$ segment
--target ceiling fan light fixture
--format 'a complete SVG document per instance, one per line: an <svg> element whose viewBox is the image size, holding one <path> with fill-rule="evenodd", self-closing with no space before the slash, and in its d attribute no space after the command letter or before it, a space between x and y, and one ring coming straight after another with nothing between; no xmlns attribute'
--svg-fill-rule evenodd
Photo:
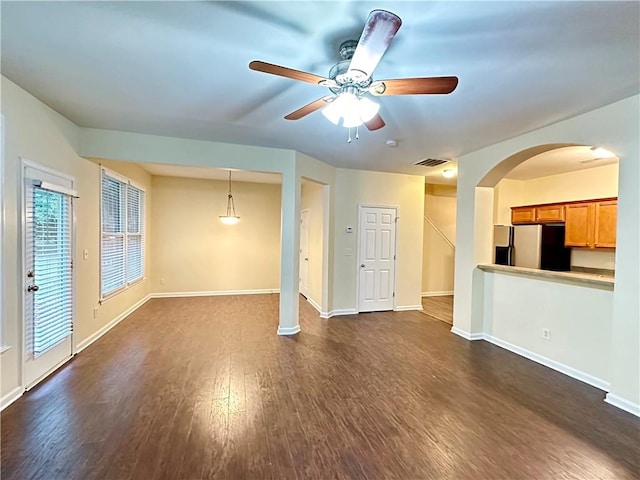
<svg viewBox="0 0 640 480"><path fill-rule="evenodd" d="M358 103L359 115L362 122L367 122L373 118L378 112L380 107L379 104L366 97L361 97Z"/></svg>
<svg viewBox="0 0 640 480"><path fill-rule="evenodd" d="M233 197L231 191L231 170L229 170L228 188L227 203L226 215L219 215L220 221L224 224L229 225L233 225L239 222L240 218L235 211L235 207Z"/></svg>
<svg viewBox="0 0 640 480"><path fill-rule="evenodd" d="M590 149L593 153L594 154L596 159L600 159L617 158L615 154L608 150L602 147L594 146L593 145Z"/></svg>
<svg viewBox="0 0 640 480"><path fill-rule="evenodd" d="M342 111L339 104L337 97L333 102L330 103L321 110L322 114L332 123L337 126L342 116Z"/></svg>

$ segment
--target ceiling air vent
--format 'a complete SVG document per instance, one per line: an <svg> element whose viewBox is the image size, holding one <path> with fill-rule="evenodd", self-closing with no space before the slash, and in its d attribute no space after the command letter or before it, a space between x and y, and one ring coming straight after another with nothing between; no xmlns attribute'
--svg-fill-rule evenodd
<svg viewBox="0 0 640 480"><path fill-rule="evenodd" d="M425 159L415 163L414 165L424 166L429 167L433 167L441 165L450 161L448 160L429 158Z"/></svg>

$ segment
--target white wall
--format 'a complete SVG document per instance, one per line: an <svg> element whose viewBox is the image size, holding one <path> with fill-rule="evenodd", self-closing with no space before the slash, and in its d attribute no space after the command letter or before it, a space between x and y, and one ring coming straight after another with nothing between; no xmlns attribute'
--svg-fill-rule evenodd
<svg viewBox="0 0 640 480"><path fill-rule="evenodd" d="M421 308L422 252L422 239L424 219L424 178L417 176L343 169L336 169L334 224L335 228L334 249L333 310L352 312L357 309L356 303L358 235L358 204L398 206L399 220L397 224L396 308ZM345 233L346 226L353 226L353 233Z"/></svg>
<svg viewBox="0 0 640 480"><path fill-rule="evenodd" d="M619 158L618 217L616 260L616 274L609 348L610 352L608 378L610 389L607 400L629 410L640 412L640 301L637 296L640 289L640 187L640 149L638 133L640 129L640 96L634 96L604 107L480 150L459 158L457 235L456 254L454 317L454 328L465 335L482 334L488 312L483 307L483 277L475 266L490 257L490 242L484 242L490 236L491 222L479 222L474 219L482 206L494 211L492 200L476 197L477 185L492 188L506 172L531 155L530 149L542 151L549 145L600 145L617 154ZM584 287L576 300L588 302L592 289ZM605 350L607 341L603 339L600 346ZM575 345L571 348L584 349L583 345ZM495 295L509 295L508 290Z"/></svg>
<svg viewBox="0 0 640 480"><path fill-rule="evenodd" d="M228 182L202 179L153 176L152 182L153 202L152 208L153 214L151 235L154 240L150 253L153 259L152 288L154 293L170 293L181 294L199 292L203 293L273 291L279 290L280 278L280 224L281 188L279 184L262 184L232 181L232 190L236 209L241 221L235 225L224 225L218 217L226 213Z"/></svg>
<svg viewBox="0 0 640 480"><path fill-rule="evenodd" d="M425 188L424 205L424 214L434 225L427 220L424 221L423 242L422 295L440 295L453 293L454 279L454 257L455 249L451 246L455 244L456 196L456 191L455 187L446 188L442 186L426 184Z"/></svg>
<svg viewBox="0 0 640 480"><path fill-rule="evenodd" d="M541 281L531 278L508 274L484 272L483 327L484 333L525 351L563 365L571 366L574 375L600 388L608 388L612 313L613 291L594 288L588 288L560 282ZM542 339L542 328L550 329L550 340Z"/></svg>
<svg viewBox="0 0 640 480"><path fill-rule="evenodd" d="M2 76L2 113L5 118L5 188L3 192L6 212L6 219L2 242L4 293L1 306L4 320L3 341L12 348L1 354L1 375L0 398L5 398L13 392L21 392L22 321L23 317L22 295L23 273L21 230L21 157L74 177L80 198L74 201L77 222L76 242L74 256L74 272L77 281L75 323L74 331L76 345L80 345L132 305L145 298L148 292L148 281L141 282L124 293L114 296L102 305L98 306L99 292L99 166L79 157L80 129L7 79ZM81 253L86 248L90 258L84 260ZM98 319L93 317L94 307L98 307ZM135 179L144 182L144 176Z"/></svg>

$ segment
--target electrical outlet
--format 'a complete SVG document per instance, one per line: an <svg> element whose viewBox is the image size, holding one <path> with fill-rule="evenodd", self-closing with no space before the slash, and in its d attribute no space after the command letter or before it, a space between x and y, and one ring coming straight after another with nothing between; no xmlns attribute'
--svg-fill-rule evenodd
<svg viewBox="0 0 640 480"><path fill-rule="evenodd" d="M542 338L546 340L550 340L550 329L547 328L543 328L542 331Z"/></svg>
<svg viewBox="0 0 640 480"><path fill-rule="evenodd" d="M98 307L95 307L93 310L93 317L94 319L97 318L98 314Z"/></svg>

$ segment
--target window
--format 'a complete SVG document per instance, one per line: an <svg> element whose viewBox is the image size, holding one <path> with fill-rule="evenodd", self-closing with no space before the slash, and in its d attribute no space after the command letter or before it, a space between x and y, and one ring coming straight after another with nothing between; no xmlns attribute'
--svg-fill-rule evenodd
<svg viewBox="0 0 640 480"><path fill-rule="evenodd" d="M144 191L131 184L131 180L102 168L101 196L101 298L105 298L121 290L142 279L144 275Z"/></svg>

